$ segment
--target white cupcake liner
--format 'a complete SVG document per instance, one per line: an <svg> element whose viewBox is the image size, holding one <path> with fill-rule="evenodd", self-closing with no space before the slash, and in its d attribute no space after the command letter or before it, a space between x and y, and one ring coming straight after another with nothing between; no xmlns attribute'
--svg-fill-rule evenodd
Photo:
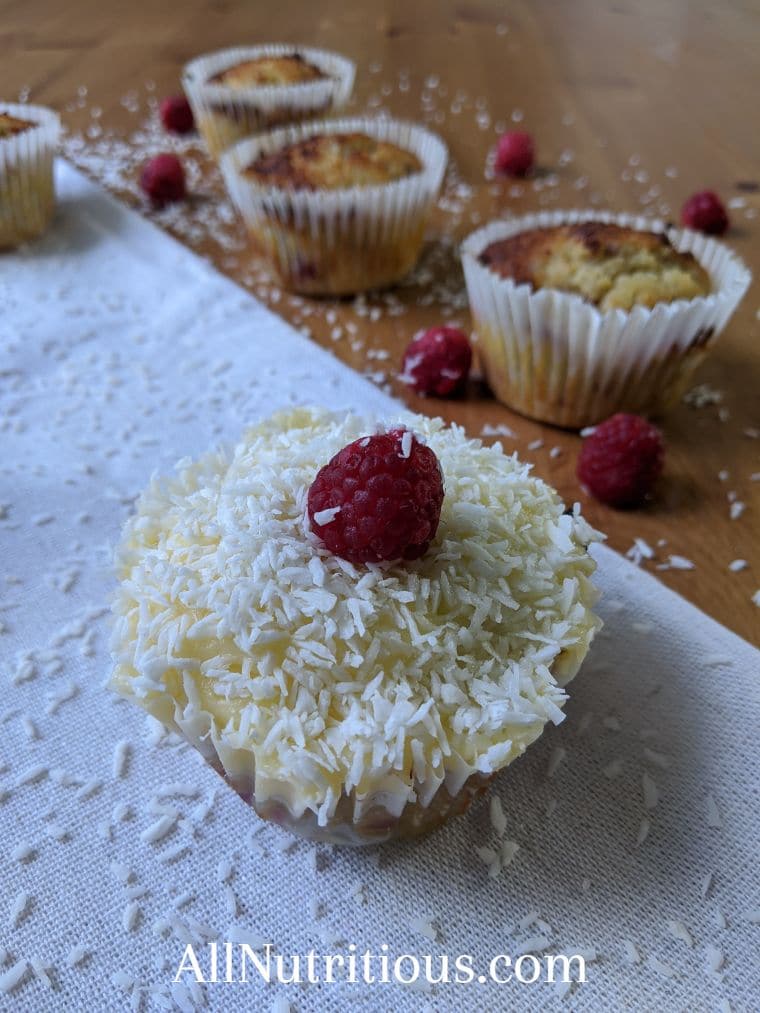
<svg viewBox="0 0 760 1013"><path fill-rule="evenodd" d="M570 428L592 425L620 410L657 415L681 396L692 373L725 326L751 283L751 272L726 245L692 230L670 228L662 221L639 216L591 211L544 211L488 225L469 235L462 245L462 259L475 332L484 372L497 398L526 416ZM604 312L578 295L550 289L536 290L500 276L477 258L490 243L531 229L583 222L600 221L666 235L676 250L692 253L709 275L714 290L707 296L658 304L651 309L638 305L627 311L616 309Z"/></svg>
<svg viewBox="0 0 760 1013"><path fill-rule="evenodd" d="M366 846L398 839L411 839L433 831L455 816L463 814L505 766L501 761L483 770L452 753L439 770L430 769L410 784L392 771L375 779L369 792L361 794L355 789L337 795L330 790L319 804L305 796L298 780L267 777L256 770L255 757L248 743L218 725L210 712L187 707L183 701L164 696L159 703L126 690L131 680L119 675L118 670L111 680L111 689L142 706L155 718L193 747L262 818L306 839L355 846ZM559 656L551 668L559 685L566 686L578 672L590 645L594 630L589 630L586 640ZM531 742L539 738L545 727L537 722ZM131 663L128 654L125 661L127 669Z"/></svg>
<svg viewBox="0 0 760 1013"><path fill-rule="evenodd" d="M0 139L0 249L14 246L38 236L45 230L52 216L54 205L53 159L60 131L60 120L57 114L45 108L26 104L0 103L0 112L34 123L34 127L12 136Z"/></svg>
<svg viewBox="0 0 760 1013"><path fill-rule="evenodd" d="M403 277L416 263L422 245L427 218L440 188L449 153L439 137L416 124L388 119L363 117L315 122L282 129L237 144L223 155L220 165L230 196L287 289L312 294L347 294L388 285ZM417 155L423 167L420 172L389 183L332 190L296 190L258 183L241 174L258 156L318 133L361 132L392 143Z"/></svg>
<svg viewBox="0 0 760 1013"><path fill-rule="evenodd" d="M241 139L278 126L326 114L341 107L350 96L355 74L355 64L345 57L322 49L281 44L231 48L196 58L185 66L182 80L184 91L193 110L196 123L212 156L217 157L227 148ZM221 83L209 83L209 78L243 61L259 57L291 55L295 53L320 69L328 77L315 81L269 86L233 88Z"/></svg>

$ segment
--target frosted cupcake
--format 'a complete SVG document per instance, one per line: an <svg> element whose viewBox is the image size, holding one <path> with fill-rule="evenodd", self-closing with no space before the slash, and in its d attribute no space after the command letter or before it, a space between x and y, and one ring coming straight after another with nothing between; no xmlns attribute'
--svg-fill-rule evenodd
<svg viewBox="0 0 760 1013"><path fill-rule="evenodd" d="M229 49L199 57L184 67L183 86L193 110L195 121L211 155L216 158L229 146L242 139L277 126L324 115L340 108L350 96L356 66L349 60L337 54L318 49L280 45L264 45Z"/></svg>
<svg viewBox="0 0 760 1013"><path fill-rule="evenodd" d="M546 212L490 225L470 235L462 247L465 276L482 363L491 388L505 404L530 417L572 428L593 424L618 411L658 415L681 397L693 372L724 327L748 287L750 274L730 249L700 233L666 228L663 223L629 216L581 212Z"/></svg>
<svg viewBox="0 0 760 1013"><path fill-rule="evenodd" d="M234 450L180 462L172 479L155 480L142 496L118 548L112 687L187 738L263 818L310 838L358 845L420 835L467 808L472 798L538 737L547 721L561 722L567 682L576 674L597 628L588 544L598 537L576 511L566 513L557 495L498 445L487 447L438 421L406 413L381 432L367 419L304 409L276 416L248 430Z"/></svg>
<svg viewBox="0 0 760 1013"><path fill-rule="evenodd" d="M270 261L283 287L300 293L342 295L392 284L411 270L419 257L428 217L439 190L448 157L440 138L418 126L398 121L365 118L321 122L279 130L239 144L225 153L220 164L229 193L240 211L257 245Z"/></svg>
<svg viewBox="0 0 760 1013"><path fill-rule="evenodd" d="M23 104L0 104L0 249L14 246L39 236L47 227L52 217L54 206L53 158L60 130L60 121L56 114L45 108Z"/></svg>

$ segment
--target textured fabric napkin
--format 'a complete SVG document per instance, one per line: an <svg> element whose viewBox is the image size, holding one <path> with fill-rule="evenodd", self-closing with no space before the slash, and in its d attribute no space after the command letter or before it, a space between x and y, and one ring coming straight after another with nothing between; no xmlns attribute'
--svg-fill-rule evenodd
<svg viewBox="0 0 760 1013"><path fill-rule="evenodd" d="M758 718L760 714L760 654L610 550L597 551L605 628L572 688L566 718L494 782L507 827L486 798L467 815L418 843L361 851L316 847L261 823L196 755L102 687L109 670L107 601L111 585L109 553L134 498L154 470L236 436L246 423L288 403L307 401L367 412L391 413L398 405L300 335L171 239L61 164L61 205L54 231L32 249L0 257L0 833L0 1009L42 1011L194 1008L197 1003L218 1010L415 1010L466 1011L572 1009L754 1010L758 1008ZM498 954L581 953L588 960L584 984L448 984L426 989L396 984L209 984L171 983L187 942L194 941L203 965L212 938L271 944L279 954L360 953L471 955L478 973ZM510 864L494 879L482 858L508 840L520 846Z"/></svg>

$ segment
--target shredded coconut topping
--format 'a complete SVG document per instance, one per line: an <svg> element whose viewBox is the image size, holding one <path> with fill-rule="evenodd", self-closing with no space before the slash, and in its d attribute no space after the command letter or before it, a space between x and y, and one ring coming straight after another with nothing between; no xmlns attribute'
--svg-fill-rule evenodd
<svg viewBox="0 0 760 1013"><path fill-rule="evenodd" d="M446 491L438 533L427 554L419 561L358 567L329 553L310 529L306 512L307 491L319 468L348 443L375 429L371 420L302 409L252 427L232 452L215 451L195 462L181 460L174 478L153 480L128 524L116 558L121 585L115 600L113 687L198 743L208 735L219 752L249 757L258 789L285 798L297 814L311 808L324 824L344 791L360 800L374 790L431 795L443 781L455 792L472 772L492 773L509 763L537 738L547 720L560 723L566 694L562 686L574 675L599 623L589 610L596 596L589 579L594 567L586 546L599 537L576 511L567 515L557 495L518 460L437 421L405 413L394 425L418 432L442 462ZM163 820L142 836L149 841L162 836Z"/></svg>

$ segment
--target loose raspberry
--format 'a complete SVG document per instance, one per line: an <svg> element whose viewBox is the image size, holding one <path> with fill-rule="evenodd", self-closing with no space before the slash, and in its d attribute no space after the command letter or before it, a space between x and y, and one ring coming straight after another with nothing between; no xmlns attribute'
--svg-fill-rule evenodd
<svg viewBox="0 0 760 1013"><path fill-rule="evenodd" d="M529 133L522 131L509 131L500 136L496 150L495 167L498 172L508 175L519 177L524 176L533 168L535 157L535 148L533 138Z"/></svg>
<svg viewBox="0 0 760 1013"><path fill-rule="evenodd" d="M435 453L407 430L396 429L385 433L361 438L343 448L319 471L308 492L308 510L311 527L331 552L356 564L401 559L417 559L425 553L437 530L444 493L441 468Z"/></svg>
<svg viewBox="0 0 760 1013"><path fill-rule="evenodd" d="M162 122L166 130L178 134L185 134L191 132L194 128L194 116L190 105L185 95L177 95L164 98L160 103L159 110Z"/></svg>
<svg viewBox="0 0 760 1013"><path fill-rule="evenodd" d="M153 202L160 205L182 199L186 193L185 178L182 164L175 154L160 154L149 161L143 166L140 177L140 186Z"/></svg>
<svg viewBox="0 0 760 1013"><path fill-rule="evenodd" d="M681 221L684 226L712 235L723 235L729 226L729 219L725 208L720 198L715 192L707 190L696 193L689 197L682 207L681 216Z"/></svg>
<svg viewBox="0 0 760 1013"><path fill-rule="evenodd" d="M416 336L407 347L403 358L401 379L419 393L444 397L452 393L463 385L469 375L472 359L472 349L467 337L461 330L451 327L443 326L430 329Z"/></svg>
<svg viewBox="0 0 760 1013"><path fill-rule="evenodd" d="M582 484L599 500L614 507L629 507L641 504L650 491L662 471L664 455L664 446L661 431L642 417L632 414L618 413L597 426L592 434L585 439L577 464L577 475Z"/></svg>

